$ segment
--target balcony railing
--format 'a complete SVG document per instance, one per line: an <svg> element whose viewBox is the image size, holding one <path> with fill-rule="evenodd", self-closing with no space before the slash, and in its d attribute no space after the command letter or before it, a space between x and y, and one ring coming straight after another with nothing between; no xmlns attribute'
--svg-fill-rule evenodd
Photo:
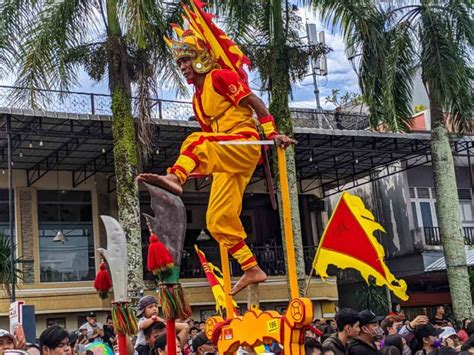
<svg viewBox="0 0 474 355"><path fill-rule="evenodd" d="M440 234L439 227L423 227L423 231L426 245L437 246L441 245ZM463 227L464 236L465 244L470 245L474 245L474 227Z"/></svg>
<svg viewBox="0 0 474 355"><path fill-rule="evenodd" d="M67 92L56 90L34 90L37 99L36 106L32 107L31 103L17 98L29 97L27 89L0 85L0 107L23 109L41 109L47 111L76 114L111 115L111 95L80 92ZM292 118L298 122L298 126L305 127L329 129L364 130L369 127L368 116L363 114L343 113L337 114L321 110L312 109L290 108ZM151 105L151 117L156 120L192 120L194 116L191 102L171 100L153 99ZM133 109L136 113L136 100L133 100Z"/></svg>
<svg viewBox="0 0 474 355"><path fill-rule="evenodd" d="M286 275L283 248L282 246L255 246L251 248L255 256L260 267L270 276L279 276ZM199 260L194 248L185 247L181 264L181 278L206 278ZM220 255L218 247L202 247L201 249L206 256L207 260L217 266L221 269ZM315 255L316 247L304 247L305 271L308 275L311 270L311 265ZM238 263L232 258L230 258L230 266L231 276L241 276L242 272ZM151 273L145 273L145 279L152 280Z"/></svg>

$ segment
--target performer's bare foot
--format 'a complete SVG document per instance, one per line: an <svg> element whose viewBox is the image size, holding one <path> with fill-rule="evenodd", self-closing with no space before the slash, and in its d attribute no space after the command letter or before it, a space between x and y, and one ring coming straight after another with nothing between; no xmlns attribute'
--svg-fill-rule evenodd
<svg viewBox="0 0 474 355"><path fill-rule="evenodd" d="M181 196L183 191L179 180L177 176L173 174L168 174L164 176L156 174L142 173L137 176L137 181L142 181L154 185L158 186L176 195Z"/></svg>
<svg viewBox="0 0 474 355"><path fill-rule="evenodd" d="M230 292L230 295L233 296L249 285L251 284L264 282L267 278L266 273L257 265L246 270L241 278L237 282Z"/></svg>

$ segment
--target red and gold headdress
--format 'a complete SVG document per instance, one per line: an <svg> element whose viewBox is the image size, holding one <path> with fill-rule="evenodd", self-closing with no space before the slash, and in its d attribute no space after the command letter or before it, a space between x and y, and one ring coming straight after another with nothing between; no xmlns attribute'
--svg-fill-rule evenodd
<svg viewBox="0 0 474 355"><path fill-rule="evenodd" d="M209 71L217 65L219 68L234 70L246 83L248 79L245 69L243 68L244 64L250 67L251 63L247 56L245 56L238 46L213 22L213 15L203 11L204 3L199 0L191 0L192 11L188 6L183 5L185 13L184 19L189 23L189 30L185 31L176 25L172 25L179 40L169 39L165 37L165 41L172 50L175 59L186 57L190 57L193 62L193 67L196 72L201 73L205 73Z"/></svg>

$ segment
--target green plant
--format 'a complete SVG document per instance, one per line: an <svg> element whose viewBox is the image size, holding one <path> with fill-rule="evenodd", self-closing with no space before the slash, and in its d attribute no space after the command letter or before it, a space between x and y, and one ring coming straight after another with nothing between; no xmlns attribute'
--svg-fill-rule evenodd
<svg viewBox="0 0 474 355"><path fill-rule="evenodd" d="M387 314L389 310L388 303L386 295L386 291L384 287L380 287L376 286L373 278L371 277L368 284L364 282L360 284L355 294L355 299L357 303L358 307L360 311L365 310L370 310L377 314L382 315Z"/></svg>
<svg viewBox="0 0 474 355"><path fill-rule="evenodd" d="M16 258L14 262L14 267L12 270L11 257L11 239L1 234L0 235L0 282L5 290L10 297L11 293L11 288L13 281L16 288L16 282L22 279L23 274L21 269L16 267L22 262L21 258Z"/></svg>

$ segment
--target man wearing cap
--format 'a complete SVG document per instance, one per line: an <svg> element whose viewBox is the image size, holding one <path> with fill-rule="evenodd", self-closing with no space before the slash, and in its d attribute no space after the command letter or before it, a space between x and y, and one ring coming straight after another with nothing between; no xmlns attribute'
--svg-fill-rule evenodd
<svg viewBox="0 0 474 355"><path fill-rule="evenodd" d="M192 346L193 350L196 355L202 355L208 353L217 353L217 349L207 337L204 331L198 333L195 337L192 342Z"/></svg>
<svg viewBox="0 0 474 355"><path fill-rule="evenodd" d="M368 310L365 310L359 313L360 323L360 332L359 336L352 341L349 346L348 350L348 354L351 355L363 354L364 355L375 355L380 354L374 341L380 340L383 336L383 331L377 322L382 321L383 317L377 317L373 312Z"/></svg>
<svg viewBox="0 0 474 355"><path fill-rule="evenodd" d="M102 324L97 322L96 312L91 312L86 316L87 322L82 325L81 328L85 328L87 331L86 336L87 334L87 339L91 342L99 338L99 339L103 337L104 335L103 325Z"/></svg>
<svg viewBox="0 0 474 355"><path fill-rule="evenodd" d="M0 329L0 355L4 355L2 354L7 350L14 349L15 347L16 342L15 338L12 334L7 331L3 329Z"/></svg>
<svg viewBox="0 0 474 355"><path fill-rule="evenodd" d="M427 325L420 326L415 329L415 336L418 342L418 345L415 350L419 350L414 355L425 355L437 349L441 346L441 339L438 338L444 329L436 328L430 323L425 324Z"/></svg>

